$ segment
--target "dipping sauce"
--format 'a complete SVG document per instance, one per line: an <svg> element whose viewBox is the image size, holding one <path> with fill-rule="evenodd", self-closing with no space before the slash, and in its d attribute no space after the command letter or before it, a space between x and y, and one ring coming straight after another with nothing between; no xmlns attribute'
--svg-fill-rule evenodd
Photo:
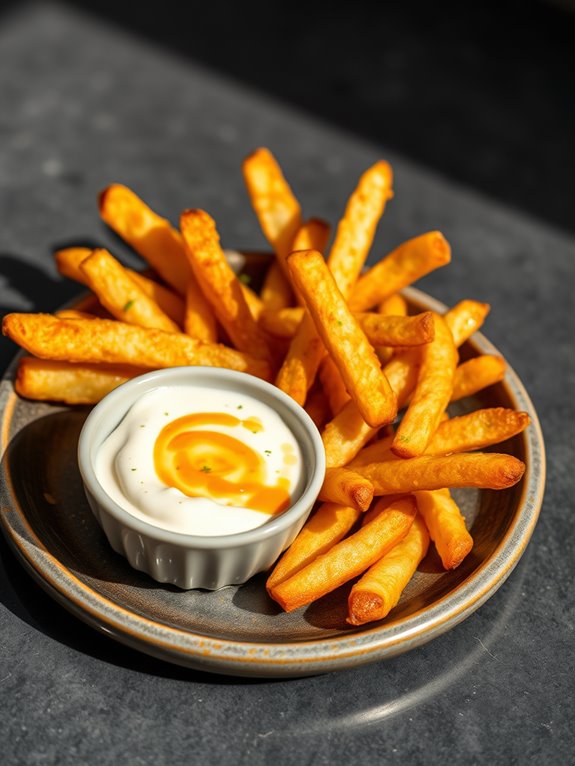
<svg viewBox="0 0 575 766"><path fill-rule="evenodd" d="M255 528L288 508L304 489L304 474L300 448L292 433L274 410L266 404L243 394L197 386L159 387L143 395L131 408L118 426L103 443L96 460L96 474L104 489L117 504L133 515L159 527L180 533L200 535L226 535Z"/></svg>

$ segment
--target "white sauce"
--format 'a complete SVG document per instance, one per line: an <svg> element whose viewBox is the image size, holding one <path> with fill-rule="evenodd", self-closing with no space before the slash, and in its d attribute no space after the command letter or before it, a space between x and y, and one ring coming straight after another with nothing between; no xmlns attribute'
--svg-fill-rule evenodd
<svg viewBox="0 0 575 766"><path fill-rule="evenodd" d="M275 411L267 405L243 394L197 386L158 387L145 394L132 407L118 426L102 444L96 459L96 474L103 488L114 501L132 515L161 528L181 533L208 536L236 533L257 527L272 518L269 514L248 508L225 505L208 498L187 496L177 489L166 485L157 475L154 463L154 445L162 429L171 422L186 415L198 413L221 412L241 418L258 417L264 428L255 434L245 428L210 425L209 430L226 433L242 441L264 457L267 470L266 483L274 484L280 476L289 480L289 492L293 502L302 493L304 480L301 451L295 437ZM293 465L285 465L285 444L296 459Z"/></svg>

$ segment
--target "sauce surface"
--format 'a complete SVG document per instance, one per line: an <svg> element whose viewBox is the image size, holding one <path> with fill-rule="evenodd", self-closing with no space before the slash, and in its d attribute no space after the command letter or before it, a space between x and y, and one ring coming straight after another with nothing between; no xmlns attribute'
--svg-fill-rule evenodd
<svg viewBox="0 0 575 766"><path fill-rule="evenodd" d="M96 463L96 473L105 490L125 510L151 523L169 530L190 534L207 535L230 534L259 526L272 516L285 510L302 491L304 482L301 452L293 434L272 408L243 394L194 386L160 387L145 394L132 407L119 425L105 441L99 451Z"/></svg>

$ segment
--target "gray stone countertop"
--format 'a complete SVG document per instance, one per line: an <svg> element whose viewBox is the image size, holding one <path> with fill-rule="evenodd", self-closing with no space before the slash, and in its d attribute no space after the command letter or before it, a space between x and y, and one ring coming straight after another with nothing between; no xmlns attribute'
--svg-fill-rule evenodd
<svg viewBox="0 0 575 766"><path fill-rule="evenodd" d="M573 688L573 552L575 332L572 309L575 268L575 242L570 237L455 186L377 145L368 145L186 61L175 58L62 7L40 3L0 19L0 299L2 313L12 310L54 310L78 291L58 276L50 255L56 246L72 242L103 242L131 265L138 261L98 222L96 192L112 181L124 182L173 220L184 207L204 207L217 219L225 246L258 249L265 245L243 188L239 164L255 146L267 145L278 155L307 213L336 221L360 172L380 156L391 160L395 173L395 199L388 207L371 255L374 259L409 236L440 228L453 246L453 263L419 285L448 304L466 296L488 301L493 307L485 331L523 380L540 415L547 444L548 470L546 497L537 528L522 561L501 589L478 611L444 636L401 657L335 674L295 680L241 680L185 670L136 653L91 630L58 606L31 581L2 540L0 544L0 742L3 764L86 763L350 764L393 763L569 763L575 755ZM3 338L0 348L3 369L16 349Z"/></svg>

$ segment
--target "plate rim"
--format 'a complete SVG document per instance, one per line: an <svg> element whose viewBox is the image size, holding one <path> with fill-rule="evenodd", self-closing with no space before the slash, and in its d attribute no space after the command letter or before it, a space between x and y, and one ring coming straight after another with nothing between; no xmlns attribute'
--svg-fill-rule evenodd
<svg viewBox="0 0 575 766"><path fill-rule="evenodd" d="M535 528L542 505L545 486L546 461L543 435L535 407L515 371L507 364L505 380L500 383L516 406L528 412L531 420L530 428L521 434L526 458L526 469L513 521L492 553L470 576L431 606L424 607L391 626L377 624L346 634L286 643L215 638L181 628L172 627L127 610L79 579L50 553L28 523L25 510L19 504L13 491L7 455L10 425L18 397L14 390L13 377L21 352L15 357L3 375L0 398L2 473L0 523L6 539L25 568L50 596L84 622L120 642L157 658L194 669L231 675L269 677L298 676L344 669L391 657L419 646L449 630L470 615L495 593L511 573L522 556ZM446 311L446 305L417 288L409 287L402 291L407 300L425 310ZM476 332L468 342L477 353L501 353L482 333ZM25 534L20 536L7 519L15 511ZM30 545L40 553L33 557Z"/></svg>

